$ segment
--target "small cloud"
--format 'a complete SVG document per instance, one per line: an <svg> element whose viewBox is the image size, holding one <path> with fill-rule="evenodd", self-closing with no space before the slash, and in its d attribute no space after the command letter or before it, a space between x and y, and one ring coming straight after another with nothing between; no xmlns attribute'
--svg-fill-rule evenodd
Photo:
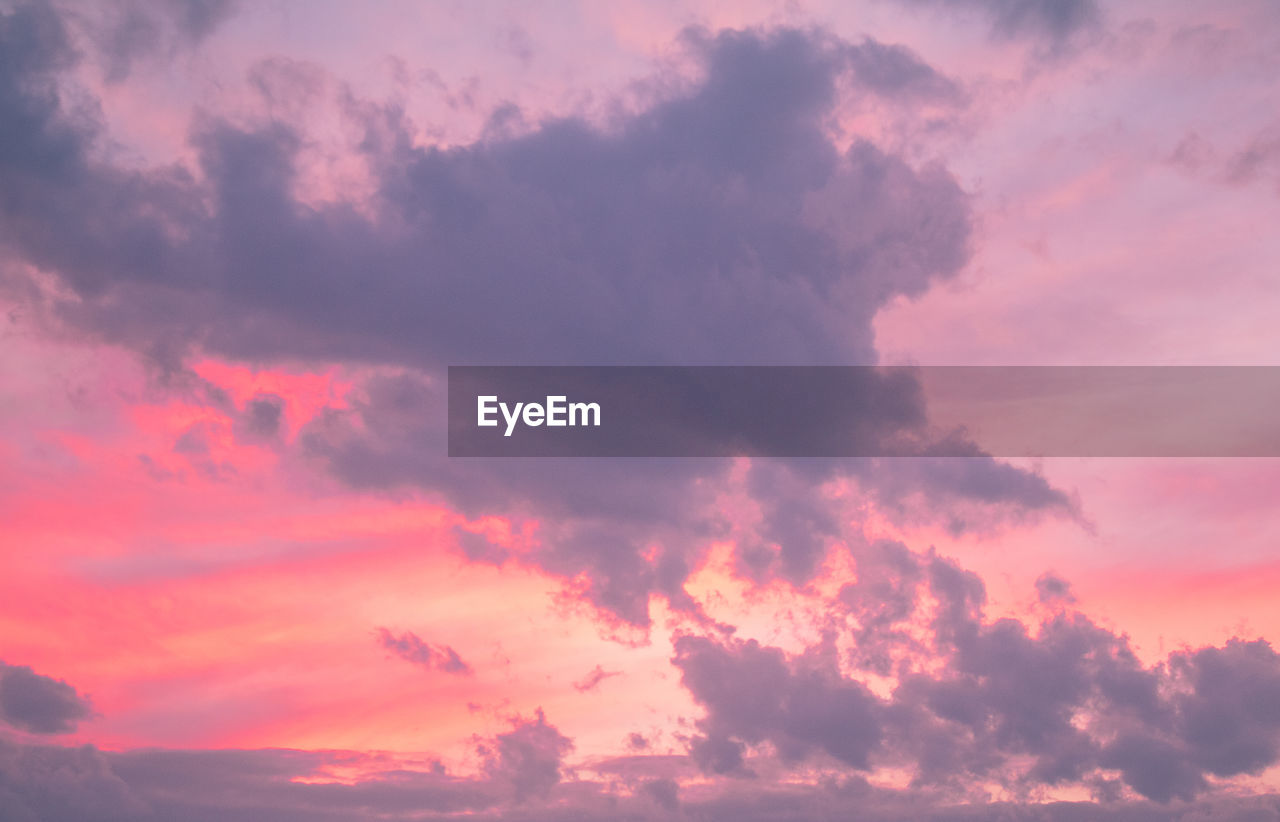
<svg viewBox="0 0 1280 822"><path fill-rule="evenodd" d="M284 400L278 395L267 393L260 393L247 403L238 421L237 430L244 438L256 441L272 440L278 436L283 418Z"/></svg>
<svg viewBox="0 0 1280 822"><path fill-rule="evenodd" d="M1048 605L1066 605L1076 602L1076 598L1072 592L1070 584L1053 573L1045 573L1036 580L1035 586L1040 603Z"/></svg>
<svg viewBox="0 0 1280 822"><path fill-rule="evenodd" d="M198 422L189 427L178 437L173 447L174 453L190 456L208 456L210 449L208 423Z"/></svg>
<svg viewBox="0 0 1280 822"><path fill-rule="evenodd" d="M582 679L572 685L579 692L586 692L595 690L603 680L607 678L621 675L621 672L615 671L606 671L599 664Z"/></svg>
<svg viewBox="0 0 1280 822"><path fill-rule="evenodd" d="M385 628L377 628L378 643L384 648L404 660L425 668L459 675L470 676L475 672L451 646L431 645L412 632L405 632L397 636Z"/></svg>

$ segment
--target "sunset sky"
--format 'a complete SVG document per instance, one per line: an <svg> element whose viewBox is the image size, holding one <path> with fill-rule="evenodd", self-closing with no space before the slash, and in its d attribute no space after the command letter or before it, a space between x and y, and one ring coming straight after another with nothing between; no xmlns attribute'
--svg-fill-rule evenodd
<svg viewBox="0 0 1280 822"><path fill-rule="evenodd" d="M196 0L0 3L0 821L490 820L1280 820L1280 459L464 459L445 456L445 377L447 365L1280 365L1280 9L1273 1L871 0L864 2L239 2Z"/></svg>

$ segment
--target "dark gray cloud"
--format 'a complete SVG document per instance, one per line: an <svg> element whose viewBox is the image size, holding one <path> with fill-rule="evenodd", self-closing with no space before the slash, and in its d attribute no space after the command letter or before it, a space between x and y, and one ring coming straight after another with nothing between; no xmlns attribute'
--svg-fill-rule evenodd
<svg viewBox="0 0 1280 822"><path fill-rule="evenodd" d="M452 674L471 675L473 670L452 647L443 645L431 645L412 632L404 632L397 636L385 628L378 628L377 633L378 642L381 646L404 660L428 669L441 671Z"/></svg>
<svg viewBox="0 0 1280 822"><path fill-rule="evenodd" d="M36 673L29 667L11 665L0 661L0 721L20 730L40 734L58 734L73 731L79 722L92 716L93 710L89 700L66 682Z"/></svg>

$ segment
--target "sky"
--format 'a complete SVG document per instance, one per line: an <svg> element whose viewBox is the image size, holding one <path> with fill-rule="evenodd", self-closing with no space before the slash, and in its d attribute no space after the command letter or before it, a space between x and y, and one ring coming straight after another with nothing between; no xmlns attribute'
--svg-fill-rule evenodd
<svg viewBox="0 0 1280 822"><path fill-rule="evenodd" d="M870 0L863 2L262 2L0 2L0 819L30 822L331 820L1244 820L1280 820L1280 460L1265 458L449 459L444 446L447 365L1276 365L1280 325L1280 12L1272 1Z"/></svg>

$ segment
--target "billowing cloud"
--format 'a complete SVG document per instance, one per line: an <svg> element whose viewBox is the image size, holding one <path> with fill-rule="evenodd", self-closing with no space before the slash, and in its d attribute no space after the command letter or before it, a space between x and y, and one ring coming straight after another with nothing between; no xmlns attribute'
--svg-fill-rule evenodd
<svg viewBox="0 0 1280 822"><path fill-rule="evenodd" d="M540 708L533 719L514 719L512 729L481 744L478 749L485 760L485 772L496 781L509 784L517 801L523 801L531 797L545 797L563 778L562 758L573 748L572 741L547 722L543 712Z"/></svg>
<svg viewBox="0 0 1280 822"><path fill-rule="evenodd" d="M0 662L0 721L20 730L41 734L58 734L73 731L79 722L92 716L94 712L89 701L66 682L34 672L30 667L13 665Z"/></svg>
<svg viewBox="0 0 1280 822"><path fill-rule="evenodd" d="M688 753L707 773L748 774L772 756L784 764L837 762L856 772L883 767L906 768L915 786L972 795L973 785L999 785L1014 791L1077 784L1104 793L1115 779L1141 797L1159 802L1197 797L1216 779L1259 773L1280 761L1280 658L1266 641L1232 640L1223 646L1173 653L1161 666L1142 666L1124 638L1067 609L1053 612L1032 632L1020 620L984 620L985 591L980 579L943 558L913 554L897 544L876 545L858 583L842 590L852 644L841 652L835 634L799 655L755 642L684 635L676 640L675 664L688 691L705 710ZM868 631L876 643L880 674L892 672L897 683L890 697L878 697L855 675ZM926 648L906 630L888 634L887 628L928 625ZM1060 580L1037 586L1056 595L1056 603L1065 607Z"/></svg>
<svg viewBox="0 0 1280 822"><path fill-rule="evenodd" d="M23 140L0 157L10 189L31 195L8 200L6 242L16 253L59 276L75 295L54 305L65 320L139 346L194 344L235 357L358 357L418 367L455 362L573 362L590 349L596 362L872 362L870 320L879 306L896 295L921 293L934 279L953 275L967 258L970 219L964 196L948 174L936 165L918 169L864 141L841 153L826 135L825 122L836 102L836 80L851 71L869 89L935 82L927 67L893 47L847 44L798 31L732 32L688 39L706 74L702 83L606 129L574 119L549 122L527 134L448 149L414 148L409 123L394 112L365 105L350 113L365 130L364 154L378 185L374 217L341 205L308 207L294 196L300 134L282 121L247 130L212 118L198 124L193 139L203 181L175 168L129 173L90 158L99 130L67 111L48 81L75 57L59 19L45 8L25 7L5 17L8 39L28 34L4 75L6 118L22 124Z"/></svg>
<svg viewBox="0 0 1280 822"><path fill-rule="evenodd" d="M0 816L22 820L253 820L663 818L1063 819L1276 818L1276 798L1229 795L1280 758L1280 658L1265 640L1239 641L1176 652L1155 665L1141 663L1126 637L1076 612L1069 584L1054 574L1036 582L1038 622L988 618L983 580L954 562L865 531L922 523L964 535L1049 512L1077 516L1078 504L1039 473L973 454L969 459L483 462L445 459L442 368L451 363L867 363L879 360L872 320L885 307L953 279L968 265L979 214L951 172L920 150L847 132L856 104L964 106L965 89L901 45L798 28L686 31L678 45L686 62L607 115L524 120L514 105L499 109L481 138L431 145L401 105L342 90L342 125L357 134L348 161L365 184L351 199L302 196L312 138L298 113L333 91L321 67L282 58L258 63L247 82L270 102L270 120L206 110L190 124L189 154L171 166L118 165L103 118L75 77L85 30L101 48L107 81L125 82L149 60L209 36L229 6L197 2L150 7L119 3L111 25L78 30L84 20L48 4L20 4L0 15L0 288L52 332L113 345L148 358L176 392L194 355L249 363L349 364L357 386L307 419L284 392L255 387L230 398L210 382L198 390L209 415L188 409L163 446L218 479L236 475L219 451L236 446L337 477L340 492L410 491L446 505L440 530L469 562L536 568L615 624L650 630L656 596L676 632L669 686L683 686L695 711L664 729L627 717L629 757L573 759L576 744L540 711L468 746L474 773L345 752L207 750L115 752L30 744L27 734L68 733L91 711L72 686L22 667L0 668L0 716L14 732L0 739ZM834 580L816 641L803 650L712 619L686 587L715 545L731 552L730 573L761 596L808 598ZM946 5L985 13L997 33L1058 50L1099 24L1100 6L1085 0L960 0ZM433 636L377 629L377 645L404 661L442 673L472 674L459 653ZM553 680L588 692L613 672L615 656L575 657ZM1274 141L1260 138L1231 163L1241 181L1271 174ZM1037 801L1057 791L1095 794L1094 804ZM925 410L913 405L887 423L920 424ZM844 580L830 559L857 565Z"/></svg>
<svg viewBox="0 0 1280 822"><path fill-rule="evenodd" d="M955 275L968 260L972 219L968 198L941 165L916 165L863 139L839 148L830 129L845 85L862 95L956 97L953 86L910 51L874 41L846 42L816 30L688 31L682 42L701 75L694 81L665 78L674 91L607 125L570 117L448 148L419 146L412 125L397 108L354 100L345 108L374 188L368 205L303 203L295 192L303 133L284 119L248 126L208 116L195 123L191 144L200 168L118 169L96 158L99 127L67 111L52 81L74 57L57 17L41 7L24 7L5 18L9 38L34 29L0 81L9 91L0 101L25 138L0 156L0 176L7 184L3 241L11 253L56 277L63 289L45 292L44 311L62 325L135 348L177 369L190 349L257 361L281 358L360 360L400 370L368 379L360 396L306 425L300 440L304 453L358 488L421 487L469 514L539 512L546 536L521 559L573 582L579 595L618 622L646 628L652 595L691 611L682 585L710 539L727 528L711 502L727 478L727 462L641 461L543 464L446 460L441 365L460 362L565 363L589 358L596 363L874 363L871 320L883 304ZM769 508L759 534L744 536L744 564L754 576L807 581L842 535L830 527L840 517L818 500L817 485L852 473L891 507L920 492L961 531L969 518L951 512L970 505L1021 512L1070 511L1068 500L1038 475L997 463L976 453L969 466L921 468L875 461L753 467L754 493ZM238 427L261 438L278 426L278 404L265 395L249 404ZM9 287L31 291L13 268Z"/></svg>
<svg viewBox="0 0 1280 822"><path fill-rule="evenodd" d="M831 659L790 659L778 649L763 647L753 640L726 646L705 638L689 636L677 638L675 664L681 671L682 682L708 713L700 725L701 736L694 739L689 750L694 759L710 773L743 772L743 744L769 742L785 761L799 761L817 749L856 769L868 769L871 755L881 744L882 729L876 699L863 684L840 676Z"/></svg>

